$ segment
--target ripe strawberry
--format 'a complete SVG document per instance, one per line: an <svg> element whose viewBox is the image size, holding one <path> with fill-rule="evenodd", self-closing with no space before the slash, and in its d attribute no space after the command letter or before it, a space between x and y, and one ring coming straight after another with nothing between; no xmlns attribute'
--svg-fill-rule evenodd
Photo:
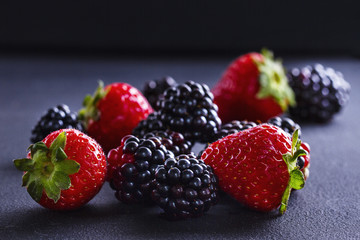
<svg viewBox="0 0 360 240"><path fill-rule="evenodd" d="M295 101L294 94L291 88L289 87L287 78L283 67L280 61L274 60L271 52L264 50L260 53L249 53L239 57L229 65L222 77L212 90L214 97L214 101L219 107L219 116L224 123L236 120L260 121L265 122L272 117L276 116L287 110L289 105L294 105Z"/></svg>
<svg viewBox="0 0 360 240"><path fill-rule="evenodd" d="M123 137L131 133L132 129L136 127L140 121L146 118L153 110L152 108L140 91L128 84L124 83L113 83L108 85L104 88L101 81L93 96L89 95L86 96L83 103L84 108L79 111L79 118L83 123L89 135L99 142L105 152L107 152L111 149L117 147Z"/></svg>
<svg viewBox="0 0 360 240"><path fill-rule="evenodd" d="M202 155L201 159L212 167L219 180L219 185L223 190L243 204L251 208L261 211L270 211L279 207L282 215L285 212L290 194L291 189L301 189L305 183L304 176L297 165L297 159L299 156L306 155L306 151L300 148L301 142L298 138L298 130L295 131L292 137L281 129L275 126L268 124L261 124L261 125L230 135L211 144Z"/></svg>
<svg viewBox="0 0 360 240"><path fill-rule="evenodd" d="M29 146L30 151L27 158L14 160L16 168L25 172L23 176L23 186L27 187L27 191L34 200L44 207L51 209L62 210L67 210L79 208L92 199L100 190L105 180L106 168L106 161L105 156L99 144L94 140L80 131L73 129L63 129L50 133L44 140Z"/></svg>

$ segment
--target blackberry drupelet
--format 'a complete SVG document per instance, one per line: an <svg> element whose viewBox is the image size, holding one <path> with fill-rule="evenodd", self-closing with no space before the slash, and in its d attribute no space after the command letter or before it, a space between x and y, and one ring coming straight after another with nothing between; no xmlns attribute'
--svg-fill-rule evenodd
<svg viewBox="0 0 360 240"><path fill-rule="evenodd" d="M51 108L45 113L41 117L35 126L32 130L32 134L30 140L33 143L43 140L47 135L54 131L61 129L69 128L73 129L77 129L81 131L84 131L82 124L78 121L77 117L77 113L71 112L68 106L64 104L59 105Z"/></svg>
<svg viewBox="0 0 360 240"><path fill-rule="evenodd" d="M296 129L299 129L298 134L299 139L301 136L301 130L300 125L295 122L291 119L287 117L274 117L270 119L269 118L268 123L269 123L276 126L281 128L292 136Z"/></svg>
<svg viewBox="0 0 360 240"><path fill-rule="evenodd" d="M164 98L159 100L158 102L160 118L163 124L170 130L182 133L187 140L195 142L196 141L204 143L211 141L216 133L221 124L221 121L217 114L218 108L213 102L213 95L207 85L196 83L192 81L186 81L188 82L167 89L164 93Z"/></svg>
<svg viewBox="0 0 360 240"><path fill-rule="evenodd" d="M146 97L152 107L155 109L157 108L156 105L157 101L162 97L164 92L167 88L172 87L176 85L176 81L171 77L167 76L160 79L146 82L143 91L144 96Z"/></svg>
<svg viewBox="0 0 360 240"><path fill-rule="evenodd" d="M164 216L171 219L180 219L200 216L207 212L211 206L217 203L218 199L218 192L217 179L213 173L212 168L204 163L203 161L198 159L192 154L184 154L174 158L168 158L165 163L157 168L155 176L156 178L156 187L152 192L152 198L164 211Z"/></svg>
<svg viewBox="0 0 360 240"><path fill-rule="evenodd" d="M191 152L191 149L193 145L190 141L185 140L184 136L180 133L169 130L165 130L167 131L155 131L148 133L143 136L143 138L147 139L151 139L154 137L158 138L164 146L176 156L180 155L181 154L187 154Z"/></svg>
<svg viewBox="0 0 360 240"><path fill-rule="evenodd" d="M350 91L351 88L349 83L344 79L342 74L331 68L324 68L320 63L313 66L307 66L301 69L297 68L293 68L288 75L289 84L295 92L296 102L296 106L289 109L291 116L297 119L309 121L324 122L328 121L348 103Z"/></svg>
<svg viewBox="0 0 360 240"><path fill-rule="evenodd" d="M108 155L108 170L110 185L115 191L115 195L118 200L124 203L143 203L148 204L152 203L151 196L151 192L155 185L155 171L158 166L164 163L165 159L174 157L173 153L167 150L165 146L161 144L160 140L155 137L151 137L148 139L140 139L134 136L129 135L129 136L124 137L122 144L117 148L110 151Z"/></svg>

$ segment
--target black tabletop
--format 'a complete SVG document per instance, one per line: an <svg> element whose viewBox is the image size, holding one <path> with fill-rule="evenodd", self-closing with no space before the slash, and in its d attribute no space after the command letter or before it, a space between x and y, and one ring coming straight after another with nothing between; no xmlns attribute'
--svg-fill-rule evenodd
<svg viewBox="0 0 360 240"><path fill-rule="evenodd" d="M360 160L360 144L359 109L360 101L359 90L360 60L344 57L309 57L303 58L289 57L283 58L286 67L303 66L317 62L341 71L352 86L350 104L328 124L302 124L302 139L311 145L311 161L310 176L303 190L294 192L290 199L288 210L284 216L279 217L276 212L266 213L255 212L247 209L229 197L222 198L219 204L210 209L203 217L181 221L168 221L159 217L160 209L155 207L130 206L119 203L106 182L99 194L83 208L68 212L58 212L45 209L33 201L21 184L22 173L16 170L12 163L12 159L25 157L31 130L42 113L49 108L60 103L66 103L74 111L80 109L83 97L88 93L93 93L100 78L105 84L113 82L127 82L140 89L145 81L170 75L180 82L191 80L206 83L212 88L232 58L122 58L116 59L36 57L23 57L0 57L0 239L7 239L160 239L265 239L360 239ZM198 151L203 146L196 146L194 150Z"/></svg>

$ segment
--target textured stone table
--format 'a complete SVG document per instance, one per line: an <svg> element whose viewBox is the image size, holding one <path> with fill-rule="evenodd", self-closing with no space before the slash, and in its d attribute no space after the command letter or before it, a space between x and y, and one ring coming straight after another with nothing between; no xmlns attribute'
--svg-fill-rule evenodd
<svg viewBox="0 0 360 240"><path fill-rule="evenodd" d="M172 76L178 81L195 80L213 86L232 58L122 58L100 59L96 58L14 57L2 56L0 62L0 239L171 239L315 239L360 239L360 149L359 145L360 133L359 121L360 111L360 60L342 57L309 57L303 58L283 57L286 67L303 66L317 61L341 71L352 86L351 101L344 111L328 124L302 124L302 138L312 146L310 177L304 189L292 194L287 213L279 218L276 212L268 213L258 213L245 208L230 198L224 198L204 216L200 218L171 222L158 217L161 209L120 204L116 199L107 183L98 195L83 208L70 212L58 212L45 209L33 201L21 185L21 173L14 168L12 160L26 155L31 130L43 111L59 103L68 104L72 110L80 109L83 97L88 93L93 93L100 78L106 83L117 81L125 81L140 89L145 81L168 75ZM201 146L196 146L195 151L199 150Z"/></svg>

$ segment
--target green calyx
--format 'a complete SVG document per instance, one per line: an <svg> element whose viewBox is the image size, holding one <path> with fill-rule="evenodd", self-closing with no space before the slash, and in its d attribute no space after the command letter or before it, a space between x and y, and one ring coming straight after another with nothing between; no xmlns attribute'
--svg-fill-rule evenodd
<svg viewBox="0 0 360 240"><path fill-rule="evenodd" d="M263 61L255 61L258 67L260 73L259 78L260 88L257 94L257 98L261 99L270 97L274 99L279 105L283 111L286 111L289 105L291 106L295 106L295 98L294 93L290 86L289 86L285 71L281 61L279 60L274 60L273 53L266 49L264 49L260 52L263 56Z"/></svg>
<svg viewBox="0 0 360 240"><path fill-rule="evenodd" d="M99 83L98 87L94 93L93 95L88 95L84 98L83 103L83 108L79 111L78 116L78 118L82 123L86 129L87 129L90 120L93 120L97 121L98 120L100 116L100 112L98 110L97 105L100 100L105 97L108 92L109 91L104 89L104 83L100 80Z"/></svg>
<svg viewBox="0 0 360 240"><path fill-rule="evenodd" d="M298 129L296 129L292 137L292 145L291 152L283 155L283 159L285 162L287 166L289 173L289 180L288 185L283 194L280 209L280 213L281 215L285 213L288 204L289 196L290 198L291 189L295 189L298 190L303 188L305 184L305 179L303 173L300 171L298 166L296 165L298 157L309 154L305 150L301 148L301 141L298 137Z"/></svg>
<svg viewBox="0 0 360 240"><path fill-rule="evenodd" d="M18 159L14 160L14 164L17 169L24 172L22 182L22 186L27 187L27 190L31 197L37 202L39 202L42 196L43 192L56 203L59 200L61 191L70 188L71 184L69 175L79 172L80 164L73 160L69 160L64 150L66 142L66 132L61 132L53 142L49 148L41 141L31 145L29 147L31 158Z"/></svg>

